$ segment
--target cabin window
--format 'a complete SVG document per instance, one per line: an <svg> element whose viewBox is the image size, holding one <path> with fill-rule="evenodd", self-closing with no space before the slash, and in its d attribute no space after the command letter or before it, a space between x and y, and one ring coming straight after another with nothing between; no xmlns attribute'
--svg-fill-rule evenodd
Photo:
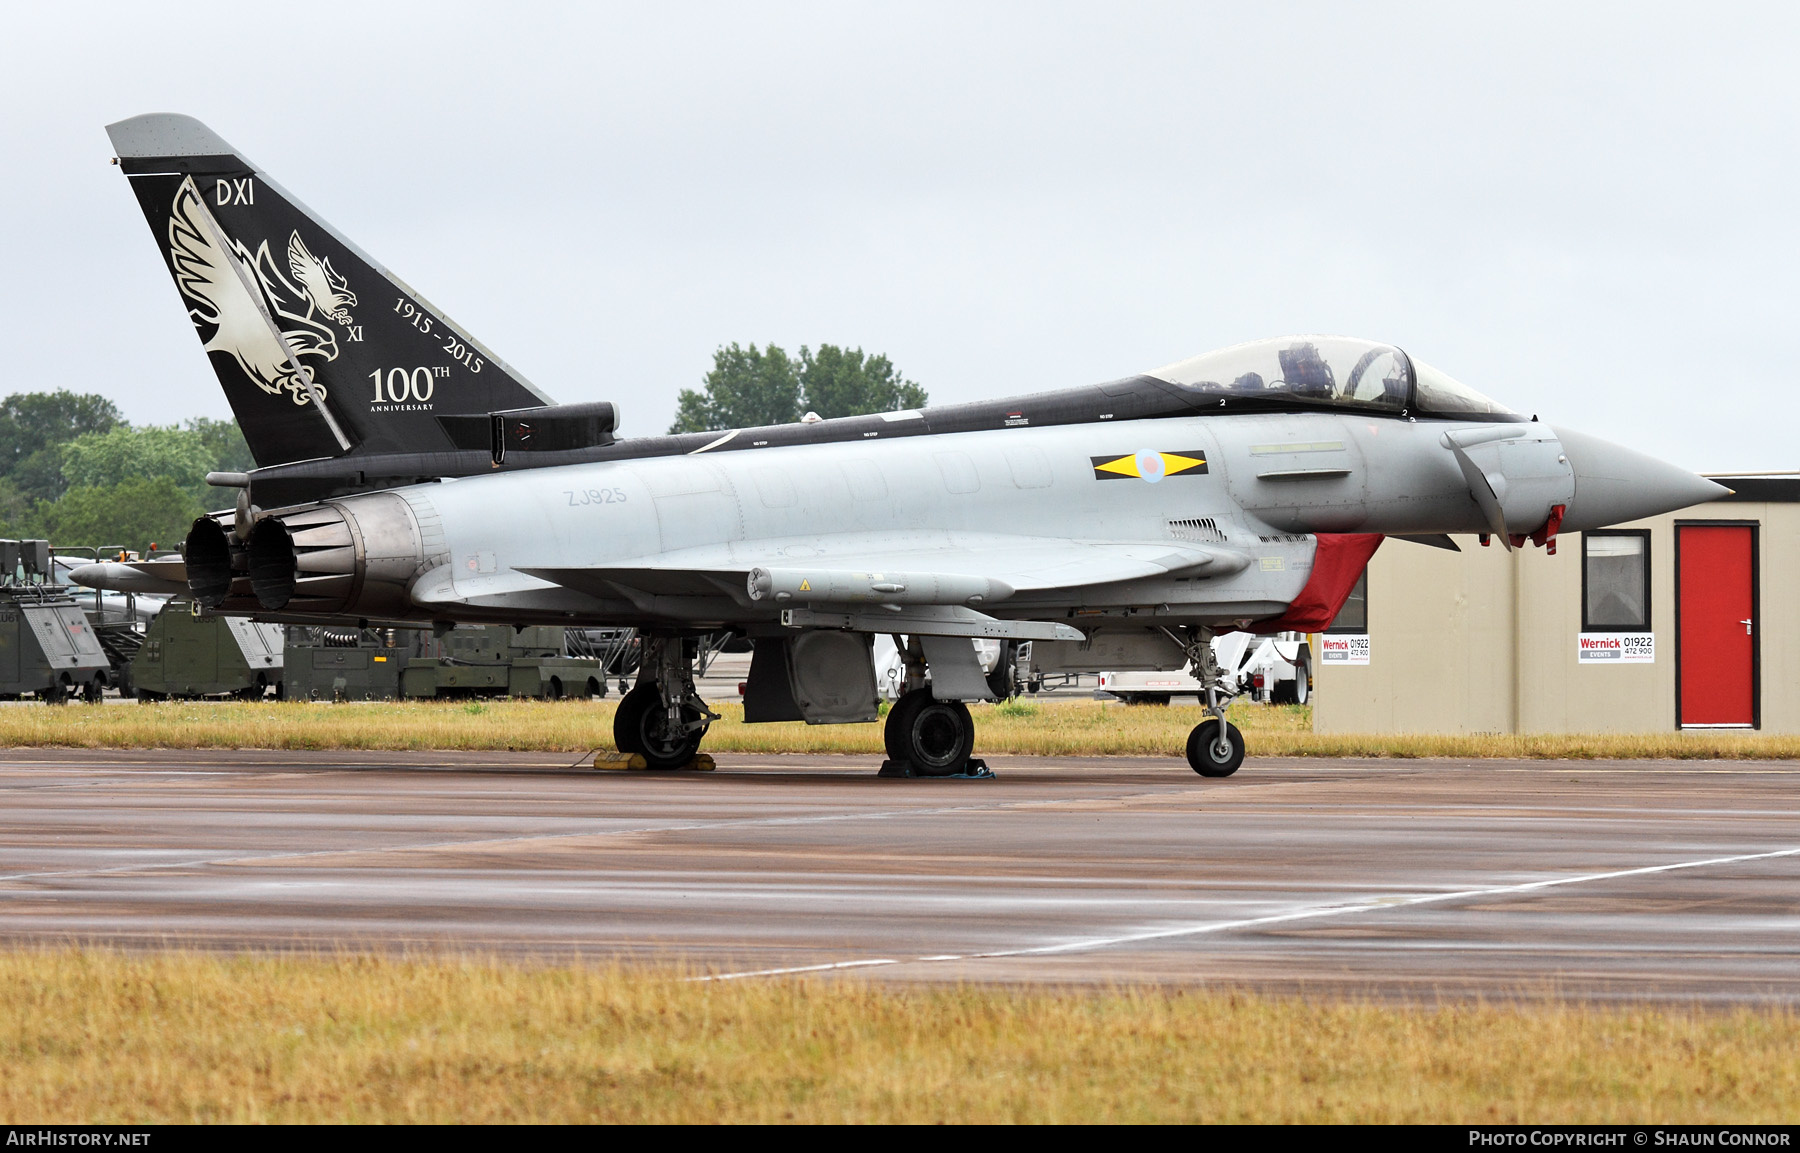
<svg viewBox="0 0 1800 1153"><path fill-rule="evenodd" d="M1650 625L1649 532L1644 530L1589 532L1583 534L1583 631L1649 631Z"/></svg>

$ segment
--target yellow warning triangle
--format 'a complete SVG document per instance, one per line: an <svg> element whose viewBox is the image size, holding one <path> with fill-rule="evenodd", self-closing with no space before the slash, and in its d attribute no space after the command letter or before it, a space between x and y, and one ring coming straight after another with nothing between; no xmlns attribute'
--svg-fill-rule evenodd
<svg viewBox="0 0 1800 1153"><path fill-rule="evenodd" d="M811 591L809 580L803 578L799 586L799 591Z"/></svg>

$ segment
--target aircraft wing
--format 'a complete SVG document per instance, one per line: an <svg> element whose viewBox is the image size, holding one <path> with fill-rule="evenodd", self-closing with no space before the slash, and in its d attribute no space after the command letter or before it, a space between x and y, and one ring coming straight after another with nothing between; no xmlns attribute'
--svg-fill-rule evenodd
<svg viewBox="0 0 1800 1153"><path fill-rule="evenodd" d="M743 542L685 550L594 567L521 567L518 572L592 595L729 596L747 606L759 601L810 603L980 604L1003 600L1017 592L1099 585L1170 575L1224 575L1246 568L1250 558L1229 547L1175 541L1087 541L1005 534L917 533L848 534Z"/></svg>

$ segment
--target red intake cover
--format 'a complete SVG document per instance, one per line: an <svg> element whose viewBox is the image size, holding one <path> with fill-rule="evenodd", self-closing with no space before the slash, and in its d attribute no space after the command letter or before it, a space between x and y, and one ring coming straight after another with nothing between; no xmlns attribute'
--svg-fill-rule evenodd
<svg viewBox="0 0 1800 1153"><path fill-rule="evenodd" d="M1324 630L1339 612L1357 580L1383 540L1383 534L1321 534L1317 535L1317 547L1309 580L1281 617L1252 623L1247 631L1260 634L1284 631L1312 632Z"/></svg>

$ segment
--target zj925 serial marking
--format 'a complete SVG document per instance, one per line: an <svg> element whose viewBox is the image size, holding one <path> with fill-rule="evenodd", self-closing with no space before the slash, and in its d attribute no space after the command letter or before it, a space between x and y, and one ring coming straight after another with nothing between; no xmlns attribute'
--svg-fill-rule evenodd
<svg viewBox="0 0 1800 1153"><path fill-rule="evenodd" d="M576 507L587 505L625 503L627 499L625 490L617 488L602 489L564 490L569 506Z"/></svg>

